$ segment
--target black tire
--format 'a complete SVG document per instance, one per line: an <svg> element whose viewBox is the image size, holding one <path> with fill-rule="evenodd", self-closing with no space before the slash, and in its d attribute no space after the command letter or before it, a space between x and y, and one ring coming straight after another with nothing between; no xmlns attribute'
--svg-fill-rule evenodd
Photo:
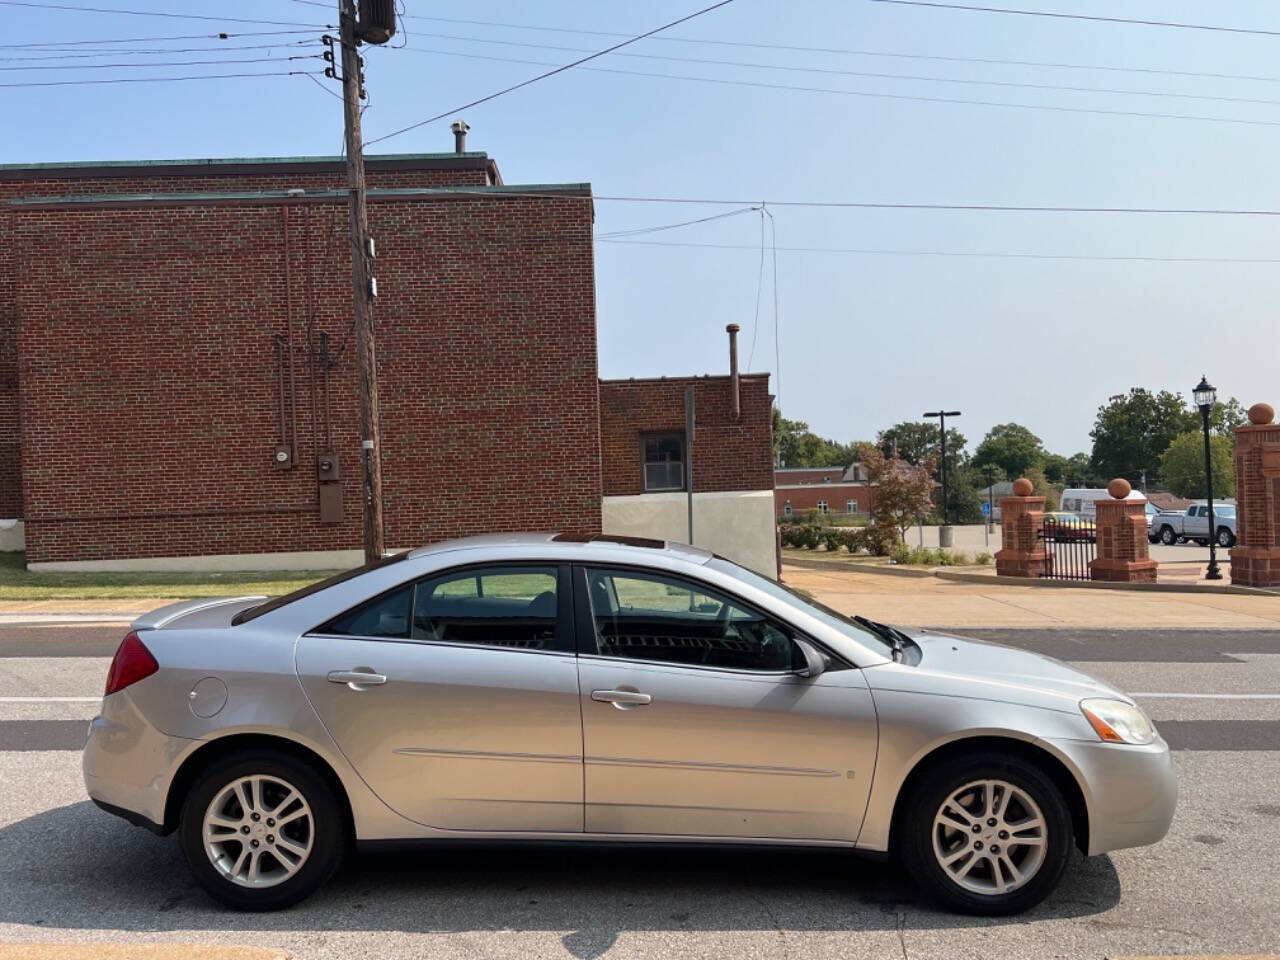
<svg viewBox="0 0 1280 960"><path fill-rule="evenodd" d="M1236 539L1233 533L1227 527L1221 527L1217 533L1217 541L1218 545L1224 548L1229 548L1235 545Z"/></svg>
<svg viewBox="0 0 1280 960"><path fill-rule="evenodd" d="M1055 889L1068 862L1073 840L1072 820L1066 803L1053 781L1034 764L1012 755L986 751L948 759L929 770L915 784L904 811L896 850L903 866L925 895L950 910L994 917L1019 913L1040 903ZM955 883L936 859L933 844L934 819L945 800L968 783L985 779L1000 779L1026 792L1040 809L1046 825L1045 857L1036 874L1026 884L1007 893L989 895L972 892Z"/></svg>
<svg viewBox="0 0 1280 960"><path fill-rule="evenodd" d="M1174 545L1178 540L1177 536L1172 527L1166 525L1162 527L1159 534L1159 538L1162 543L1167 546Z"/></svg>
<svg viewBox="0 0 1280 960"><path fill-rule="evenodd" d="M233 755L215 763L193 783L184 800L179 828L179 838L183 853L195 879L215 899L232 908L249 911L262 911L282 909L301 901L325 883L340 866L346 850L346 828L339 803L328 783L312 766L286 753L259 748ZM216 795L239 778L256 775L277 778L296 788L311 810L312 847L308 856L294 875L274 885L260 888L243 886L232 881L215 866L205 848L203 834L204 815Z"/></svg>

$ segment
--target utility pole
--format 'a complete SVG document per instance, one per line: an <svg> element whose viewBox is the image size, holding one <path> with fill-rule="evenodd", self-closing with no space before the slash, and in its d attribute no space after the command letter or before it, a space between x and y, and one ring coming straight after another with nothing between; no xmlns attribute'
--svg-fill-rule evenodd
<svg viewBox="0 0 1280 960"><path fill-rule="evenodd" d="M344 107L346 166L348 183L354 331L358 380L362 471L363 539L366 562L379 560L386 552L383 522L382 482L379 425L379 404L374 319L376 284L371 268L373 245L368 233L365 177L359 100L362 89L362 60L357 51L357 21L355 0L338 0L340 31L342 92Z"/></svg>

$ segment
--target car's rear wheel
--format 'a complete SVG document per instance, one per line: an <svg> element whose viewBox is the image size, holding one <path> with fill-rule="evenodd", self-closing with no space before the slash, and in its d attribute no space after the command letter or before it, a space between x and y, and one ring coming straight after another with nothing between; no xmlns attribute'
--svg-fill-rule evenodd
<svg viewBox="0 0 1280 960"><path fill-rule="evenodd" d="M1166 545L1173 545L1177 542L1178 538L1174 530L1168 526L1163 526L1160 532L1160 541Z"/></svg>
<svg viewBox="0 0 1280 960"><path fill-rule="evenodd" d="M1003 915L1021 912L1041 902L1056 886L1068 860L1072 839L1071 815L1059 790L1039 768L1018 757L986 753L955 758L930 770L916 786L905 811L899 849L905 868L925 894L953 909L982 915Z"/></svg>
<svg viewBox="0 0 1280 960"><path fill-rule="evenodd" d="M227 758L215 764L195 781L185 798L179 830L184 855L196 880L214 897L234 909L269 910L287 907L305 898L326 881L340 865L345 845L345 831L338 803L326 781L307 764L287 754L269 750L256 750Z"/></svg>

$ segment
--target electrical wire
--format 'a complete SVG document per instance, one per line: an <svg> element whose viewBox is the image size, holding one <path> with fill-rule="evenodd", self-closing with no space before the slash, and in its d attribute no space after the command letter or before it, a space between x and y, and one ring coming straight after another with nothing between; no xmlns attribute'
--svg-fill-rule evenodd
<svg viewBox="0 0 1280 960"><path fill-rule="evenodd" d="M744 213L751 212L758 210L760 206L746 206L741 209L700 218L673 223L632 229L616 231L596 235L596 239L612 239L621 237L642 235L675 229L738 216Z"/></svg>
<svg viewBox="0 0 1280 960"><path fill-rule="evenodd" d="M248 72L224 74L208 74L141 78L97 78L93 79L0 83L0 88L21 88L105 84L150 83L258 77L271 77L321 75L319 71L291 71Z"/></svg>
<svg viewBox="0 0 1280 960"><path fill-rule="evenodd" d="M778 290L776 221L772 214L766 207L762 207L763 212L769 215L772 257L772 278L774 317L776 400L779 409L781 408L782 384L780 357L779 299Z"/></svg>
<svg viewBox="0 0 1280 960"><path fill-rule="evenodd" d="M745 368L747 372L751 371L759 330L759 313L764 273L765 253L765 218L763 206L759 209L760 215L760 252L754 313L752 329L752 338L747 363Z"/></svg>
<svg viewBox="0 0 1280 960"><path fill-rule="evenodd" d="M214 53L225 52L234 53L261 50L282 50L307 45L313 41L294 41L281 44L264 44L228 47L224 48L212 47L163 48L149 49L111 48L88 53L60 53L36 56L0 57L0 62L38 62L94 59L115 56L154 56L187 53ZM73 64L64 69L74 69Z"/></svg>
<svg viewBox="0 0 1280 960"><path fill-rule="evenodd" d="M0 66L0 71L71 70L112 69L148 69L162 67L222 65L294 61L312 59L321 59L321 54L305 54L280 57L267 57L201 60L169 61L137 63L120 63L61 65L13 66Z"/></svg>
<svg viewBox="0 0 1280 960"><path fill-rule="evenodd" d="M1180 22L1125 18L1057 12L932 2L928 0L868 0L868 2L935 9L990 13L1120 24L1164 27L1228 33L1270 36L1280 36L1280 31Z"/></svg>
<svg viewBox="0 0 1280 960"><path fill-rule="evenodd" d="M765 89L796 91L898 101L993 107L1091 115L1207 122L1251 126L1280 126L1280 121L1192 114L1179 114L1059 105L930 96L771 83L738 79L703 77L679 74L583 66L581 70L620 75ZM418 48L410 48L423 52L447 56L530 65L548 65L547 62ZM367 142L372 144L450 115L486 100L482 99L393 132ZM1251 101L1259 103L1280 103L1276 101ZM1094 92L1127 92L1098 90Z"/></svg>
<svg viewBox="0 0 1280 960"><path fill-rule="evenodd" d="M343 96L328 88L315 74L308 73L304 75L327 94L339 100L345 102ZM344 139L344 149L345 147L345 137Z"/></svg>
<svg viewBox="0 0 1280 960"><path fill-rule="evenodd" d="M841 76L978 86L987 86L1069 92L1198 100L1259 105L1280 106L1280 100L1213 95L1036 83L1029 82L989 80L832 69L698 58L671 57L640 54L620 54L618 55L665 61ZM486 55L415 47L409 49L415 52L474 59L490 59L500 62L511 62L529 65L548 65L544 62L498 57ZM551 47L549 49L573 50L577 48ZM650 73L637 73L644 76L658 76ZM541 47L535 44L519 44L523 46ZM602 70L605 68L583 68L590 70Z"/></svg>
<svg viewBox="0 0 1280 960"><path fill-rule="evenodd" d="M24 7L45 10L69 11L193 20L278 26L307 27L317 29L328 28L323 24L319 25L290 21L279 21L241 18L218 15L207 15L176 13L164 11L142 11L127 9L91 7L62 4L32 2L32 0L0 0L0 6Z"/></svg>
<svg viewBox="0 0 1280 960"><path fill-rule="evenodd" d="M561 65L539 75L421 121L409 125L368 141L367 145L377 143L444 118L450 115L492 100L514 91L573 68L682 23L687 22L734 2L734 0L717 0L717 2L692 13L567 64Z"/></svg>
<svg viewBox="0 0 1280 960"><path fill-rule="evenodd" d="M262 31L238 33L221 32L214 34L182 35L155 37L115 38L105 38L64 41L48 41L7 44L0 44L0 49L24 49L77 47L89 45L112 44L166 42L185 40L222 40L269 36L284 36L313 33L320 28L279 31Z"/></svg>
<svg viewBox="0 0 1280 960"><path fill-rule="evenodd" d="M775 246L776 251L795 253L832 253L874 256L908 256L954 258L1104 262L1194 263L1245 264L1280 264L1280 258L1198 257L1168 257L1141 255L1104 255L1048 254L1010 252L991 252L870 248ZM754 244L737 244L624 239L598 240L610 244L737 250L757 250Z"/></svg>

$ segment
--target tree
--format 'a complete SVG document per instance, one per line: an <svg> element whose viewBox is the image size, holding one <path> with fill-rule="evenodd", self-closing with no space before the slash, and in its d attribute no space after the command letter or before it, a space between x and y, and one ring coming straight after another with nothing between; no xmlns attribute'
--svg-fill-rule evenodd
<svg viewBox="0 0 1280 960"><path fill-rule="evenodd" d="M1145 472L1148 481L1159 479L1160 457L1178 435L1196 427L1198 415L1187 407L1180 394L1164 391L1154 394L1142 388L1132 388L1127 395L1116 395L1099 408L1091 435L1094 442L1090 464L1097 473L1106 478L1123 477L1137 486Z"/></svg>
<svg viewBox="0 0 1280 960"><path fill-rule="evenodd" d="M938 425L928 422L904 421L879 432L875 443L886 458L892 458L896 452L897 456L909 464L919 465L929 459L938 460L940 436ZM966 438L952 427L947 432L948 471L966 446Z"/></svg>
<svg viewBox="0 0 1280 960"><path fill-rule="evenodd" d="M898 457L887 457L877 447L867 447L861 453L861 460L874 487L872 525L883 530L891 530L896 542L903 542L906 529L932 510L933 473L934 465L933 460L926 460L923 464L913 465Z"/></svg>
<svg viewBox="0 0 1280 960"><path fill-rule="evenodd" d="M1216 401L1211 408L1210 415L1210 422L1211 430L1224 436L1234 437L1234 428L1247 422L1247 412L1235 397L1231 397L1226 402Z"/></svg>
<svg viewBox="0 0 1280 960"><path fill-rule="evenodd" d="M1197 500L1205 496L1204 434L1198 430L1184 433L1175 438L1161 458L1161 479L1171 492L1180 497ZM1235 496L1234 463L1234 442L1226 436L1217 433L1210 438L1213 485L1213 497L1226 498Z"/></svg>
<svg viewBox="0 0 1280 960"><path fill-rule="evenodd" d="M978 468L990 465L998 469L1002 475L998 479L1017 479L1033 467L1044 467L1046 454L1040 439L1024 426L1012 422L994 426L986 435L975 451L972 464Z"/></svg>
<svg viewBox="0 0 1280 960"><path fill-rule="evenodd" d="M962 462L949 469L946 504L946 514L949 522L962 524L979 523L983 520L982 507L985 497L985 482L980 473L971 462L967 463Z"/></svg>
<svg viewBox="0 0 1280 960"><path fill-rule="evenodd" d="M773 410L773 447L775 459L784 467L813 467L846 466L856 458L855 451L856 444L843 444L820 437L810 431L808 423L783 417L776 406Z"/></svg>

